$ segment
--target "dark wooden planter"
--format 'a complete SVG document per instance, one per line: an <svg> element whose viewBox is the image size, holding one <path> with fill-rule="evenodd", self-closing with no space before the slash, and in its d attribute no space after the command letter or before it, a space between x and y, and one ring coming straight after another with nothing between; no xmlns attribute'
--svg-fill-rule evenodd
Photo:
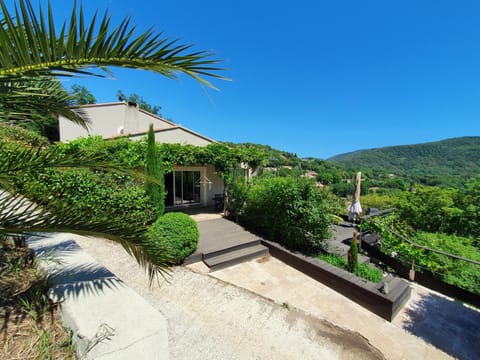
<svg viewBox="0 0 480 360"><path fill-rule="evenodd" d="M262 240L262 244L268 247L271 255L347 297L379 316L391 322L397 313L410 298L411 290L409 284L404 280L397 278L393 278L388 285L389 291L386 295L382 291L383 283L377 284L368 281L357 277L347 271L343 270L314 258L307 257L298 253L293 253L280 245L270 241Z"/></svg>

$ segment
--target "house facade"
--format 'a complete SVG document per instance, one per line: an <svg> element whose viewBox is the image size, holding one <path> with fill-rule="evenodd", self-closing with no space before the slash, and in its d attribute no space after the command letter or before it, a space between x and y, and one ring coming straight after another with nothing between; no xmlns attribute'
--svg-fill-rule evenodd
<svg viewBox="0 0 480 360"><path fill-rule="evenodd" d="M117 102L115 103L93 104L78 107L88 118L90 122L88 130L76 124L61 116L59 118L60 141L67 142L78 138L93 135L99 135L106 139L126 136L134 141L144 139L151 123L153 125L156 142L164 143L186 144L198 146L205 146L216 141L191 130L143 110L135 103ZM167 208L195 206L215 206L214 198L216 194L223 194L224 189L223 180L217 173L212 165L199 165L188 167L175 167L173 172L165 175L165 185L166 193L165 204Z"/></svg>

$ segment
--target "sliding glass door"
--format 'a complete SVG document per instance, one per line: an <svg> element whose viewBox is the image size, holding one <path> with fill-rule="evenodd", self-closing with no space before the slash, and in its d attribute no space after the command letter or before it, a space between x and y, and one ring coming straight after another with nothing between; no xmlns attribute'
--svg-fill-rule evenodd
<svg viewBox="0 0 480 360"><path fill-rule="evenodd" d="M166 175L165 176L165 185L166 191L165 206L183 206L193 204L200 204L200 171L175 171Z"/></svg>

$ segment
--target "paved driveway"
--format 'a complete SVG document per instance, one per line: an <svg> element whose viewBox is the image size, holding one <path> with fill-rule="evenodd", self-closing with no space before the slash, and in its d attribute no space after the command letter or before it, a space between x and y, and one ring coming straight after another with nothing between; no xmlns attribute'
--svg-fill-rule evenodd
<svg viewBox="0 0 480 360"><path fill-rule="evenodd" d="M212 277L181 267L175 268L168 282L161 280L150 289L146 276L120 246L108 241L75 236L75 240L94 258L124 281L127 285L141 295L167 318L168 326L170 359L329 359L384 359L383 355L362 336L299 310L291 309L287 304L283 306L256 294Z"/></svg>
<svg viewBox="0 0 480 360"><path fill-rule="evenodd" d="M478 339L478 331L480 324L480 311L472 308L416 284L412 284L412 295L410 300L391 323L377 316L340 294L274 258L270 258L263 261L252 261L211 273L211 276L252 291L280 303L285 302L318 318L326 320L343 328L359 333L367 339L389 359L446 359L450 358L469 359L480 359L480 343ZM197 264L198 272L203 268Z"/></svg>
<svg viewBox="0 0 480 360"><path fill-rule="evenodd" d="M478 311L419 286L414 285L411 299L405 308L398 314L393 323L388 322L325 286L272 257L252 261L207 274L207 268L201 263L175 268L168 282L161 280L150 289L146 276L120 246L109 241L75 236L76 241L93 257L123 280L130 287L142 296L168 319L169 347L172 359L413 359L480 359L480 344L476 337L480 316Z"/></svg>

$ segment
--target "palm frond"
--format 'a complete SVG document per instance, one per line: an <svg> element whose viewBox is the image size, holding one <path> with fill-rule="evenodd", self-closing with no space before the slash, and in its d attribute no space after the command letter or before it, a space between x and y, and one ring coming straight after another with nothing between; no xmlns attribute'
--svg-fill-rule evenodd
<svg viewBox="0 0 480 360"><path fill-rule="evenodd" d="M67 93L58 80L50 77L41 77L35 79L31 78L15 80L0 78L0 121L12 124L17 124L27 121L35 121L35 114L42 116L54 116L61 115L67 118L71 121L85 128L88 127L89 121L87 114L80 109L73 110L69 106L71 103L71 96Z"/></svg>
<svg viewBox="0 0 480 360"><path fill-rule="evenodd" d="M22 234L27 235L38 235L38 233L73 233L88 236L103 237L120 243L129 254L135 258L139 265L146 269L151 281L157 273L164 275L171 264L171 260L167 257L157 253L153 258L148 250L148 242L145 236L145 225L133 223L125 223L124 219L118 218L111 218L107 221L93 221L77 215L67 209L61 210L57 207L51 212L47 203L39 204L32 202L20 195L0 190L0 237Z"/></svg>
<svg viewBox="0 0 480 360"><path fill-rule="evenodd" d="M219 61L211 58L213 53L205 51L191 51L192 46L179 44L177 40L172 40L150 30L135 36L135 26L131 25L131 19L127 17L116 27L111 26L111 17L106 12L99 22L97 14L93 17L90 23L86 24L82 9L74 7L69 23L64 23L58 31L55 27L52 6L48 4L46 16L41 8L37 15L29 0L19 0L12 14L10 14L3 0L0 4L3 15L3 24L0 28L0 77L5 78L23 76L53 75L74 76L81 74L100 76L108 75L108 67L125 67L152 71L174 79L178 73L183 73L210 87L215 88L205 77L225 79L216 72L224 70L215 66ZM100 68L105 72L101 73L93 71Z"/></svg>

